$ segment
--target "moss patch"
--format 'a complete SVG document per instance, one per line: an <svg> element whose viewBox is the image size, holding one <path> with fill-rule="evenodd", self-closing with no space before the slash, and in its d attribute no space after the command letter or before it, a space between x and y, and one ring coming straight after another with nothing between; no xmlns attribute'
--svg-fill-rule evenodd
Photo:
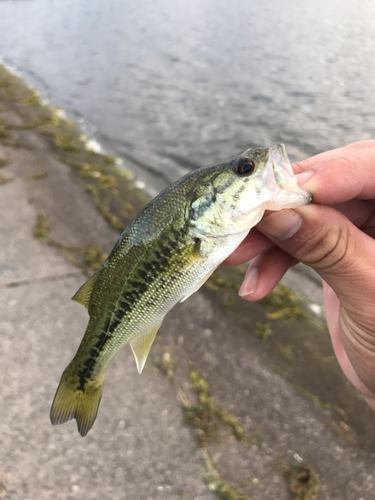
<svg viewBox="0 0 375 500"><path fill-rule="evenodd" d="M345 424L348 422L348 417L345 411L339 406L337 404L324 401L315 395L306 390L306 389L290 378L289 381L294 388L317 406L321 408L331 410L337 413Z"/></svg>
<svg viewBox="0 0 375 500"><path fill-rule="evenodd" d="M70 134L66 132L55 131L54 133L51 133L54 143L57 147L62 149L67 152L80 152L80 145L78 139L74 134Z"/></svg>
<svg viewBox="0 0 375 500"><path fill-rule="evenodd" d="M11 160L9 159L11 158L3 157L5 158L0 158L0 168L3 168L9 165Z"/></svg>
<svg viewBox="0 0 375 500"><path fill-rule="evenodd" d="M4 177L4 176L0 174L0 186L4 185L12 181L12 178Z"/></svg>
<svg viewBox="0 0 375 500"><path fill-rule="evenodd" d="M9 126L4 118L0 118L0 140L6 139L8 138L10 134L10 130Z"/></svg>
<svg viewBox="0 0 375 500"><path fill-rule="evenodd" d="M240 488L236 487L224 478L223 476L216 472L217 473L209 473L204 475L203 478L209 489L216 495L218 499L223 500L251 500L251 497L243 493Z"/></svg>
<svg viewBox="0 0 375 500"><path fill-rule="evenodd" d="M37 172L29 175L28 178L30 180L42 180L47 178L48 176L48 174L47 173L43 171L44 172Z"/></svg>
<svg viewBox="0 0 375 500"><path fill-rule="evenodd" d="M189 406L185 409L185 418L187 423L196 429L197 440L199 445L207 444L209 440L212 436L212 432L219 423L225 424L230 428L235 438L243 443L248 444L249 440L247 435L234 415L227 412L215 404L210 392L209 384L200 374L197 370L193 369L189 373L189 377L193 388L197 396L197 404Z"/></svg>
<svg viewBox="0 0 375 500"><path fill-rule="evenodd" d="M50 223L48 218L44 212L40 212L42 213L37 214L36 222L32 230L33 237L38 240L42 242L47 243L51 240L49 240L49 235Z"/></svg>
<svg viewBox="0 0 375 500"><path fill-rule="evenodd" d="M311 316L311 314L302 308L303 301L290 288L280 282L265 298L260 301L268 307L269 311L266 318L270 320L283 319L290 321L295 321L295 320L303 317L307 318Z"/></svg>
<svg viewBox="0 0 375 500"><path fill-rule="evenodd" d="M38 93L26 86L23 80L7 71L4 67L0 64L0 100L4 105L5 111L15 112L23 123L16 125L9 125L4 118L0 118L0 141L8 146L31 149L23 134L28 130L37 131L47 142L59 159L70 166L78 182L84 184L87 190L91 195L100 212L115 229L122 231L139 210L150 200L149 196L135 185L135 176L128 170L117 166L115 156L97 153L89 149L87 145L87 139L74 123L62 117L61 110L45 105L41 101Z"/></svg>
<svg viewBox="0 0 375 500"><path fill-rule="evenodd" d="M283 464L279 466L280 470L287 482L290 493L295 500L314 500L316 499L321 486L319 475L313 466L305 462L300 463L296 462L288 464Z"/></svg>
<svg viewBox="0 0 375 500"><path fill-rule="evenodd" d="M44 212L37 214L36 222L32 230L32 233L35 238L43 243L61 250L63 254L69 262L71 262L89 275L92 275L96 270L100 268L103 263L107 259L108 255L104 253L95 245L73 246L65 245L55 240L50 237L50 221Z"/></svg>
<svg viewBox="0 0 375 500"><path fill-rule="evenodd" d="M243 492L239 486L233 484L224 477L213 463L208 446L218 430L221 424L229 428L235 438L246 445L250 442L246 433L239 423L237 417L216 405L210 391L209 384L193 366L190 362L189 378L192 387L197 399L193 405L187 395L179 385L175 376L175 365L171 358L170 354L167 350L163 355L158 367L168 378L176 388L178 398L181 403L186 423L194 429L195 440L197 444L202 451L207 470L203 477L204 481L212 492L221 500L251 500L251 498Z"/></svg>

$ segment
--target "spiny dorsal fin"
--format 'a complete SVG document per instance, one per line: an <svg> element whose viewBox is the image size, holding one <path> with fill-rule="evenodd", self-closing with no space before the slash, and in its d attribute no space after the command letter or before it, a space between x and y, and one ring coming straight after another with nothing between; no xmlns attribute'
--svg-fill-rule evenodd
<svg viewBox="0 0 375 500"><path fill-rule="evenodd" d="M152 344L155 338L157 332L161 326L162 320L153 325L150 329L147 330L130 343L137 365L138 373L141 373L145 364L148 355Z"/></svg>
<svg viewBox="0 0 375 500"><path fill-rule="evenodd" d="M84 283L72 298L72 300L76 301L76 302L81 304L88 309L92 292L98 277L100 269L88 280L88 281Z"/></svg>

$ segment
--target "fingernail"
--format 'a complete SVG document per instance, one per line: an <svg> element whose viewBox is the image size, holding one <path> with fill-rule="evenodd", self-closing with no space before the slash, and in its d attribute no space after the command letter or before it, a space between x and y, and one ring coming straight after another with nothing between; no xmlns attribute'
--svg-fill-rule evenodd
<svg viewBox="0 0 375 500"><path fill-rule="evenodd" d="M307 170L307 171L300 173L295 176L298 182L298 185L301 186L307 182L312 176L315 173L312 171Z"/></svg>
<svg viewBox="0 0 375 500"><path fill-rule="evenodd" d="M296 212L292 210L282 210L282 211L273 213L261 220L256 227L260 231L267 236L280 241L287 239L296 233L302 224L302 217Z"/></svg>
<svg viewBox="0 0 375 500"><path fill-rule="evenodd" d="M257 287L260 276L258 269L255 267L249 267L239 291L239 295L242 297L246 297L246 296L254 293Z"/></svg>

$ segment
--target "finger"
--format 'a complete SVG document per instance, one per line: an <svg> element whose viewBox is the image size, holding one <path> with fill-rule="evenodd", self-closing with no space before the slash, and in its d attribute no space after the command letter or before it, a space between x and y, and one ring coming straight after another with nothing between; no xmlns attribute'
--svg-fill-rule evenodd
<svg viewBox="0 0 375 500"><path fill-rule="evenodd" d="M360 150L349 155L341 156L320 165L316 164L298 177L299 185L303 184L304 188L313 194L315 203L329 205L345 202L352 199L370 200L375 198L375 147ZM310 174L309 180L305 177Z"/></svg>
<svg viewBox="0 0 375 500"><path fill-rule="evenodd" d="M354 199L346 202L342 203L333 204L333 207L341 213L356 226L360 228L366 227L370 227L372 223L375 227L375 204L373 204L363 200Z"/></svg>
<svg viewBox="0 0 375 500"><path fill-rule="evenodd" d="M295 174L299 174L309 169L322 164L343 156L357 152L361 150L375 147L375 140L369 140L367 141L361 141L339 148L330 151L324 152L302 161L294 163L292 166Z"/></svg>
<svg viewBox="0 0 375 500"><path fill-rule="evenodd" d="M274 247L274 243L272 242L265 236L254 228L253 228L244 240L240 245L222 264L229 266L233 266L241 264L247 262L252 259L256 256L270 248Z"/></svg>
<svg viewBox="0 0 375 500"><path fill-rule="evenodd" d="M368 308L372 310L370 302L373 298L373 284L375 277L375 244L374 240L355 227L346 217L332 207L312 204L295 210L285 210L268 215L257 225L257 229L261 231L279 247L300 261L315 269L327 283L331 286L345 306L355 314L367 304ZM357 291L360 283L362 291L368 291L367 296L359 295Z"/></svg>
<svg viewBox="0 0 375 500"><path fill-rule="evenodd" d="M239 293L244 299L251 301L255 301L264 297L273 290L288 269L297 263L295 258L275 246L254 259L251 263L241 286Z"/></svg>

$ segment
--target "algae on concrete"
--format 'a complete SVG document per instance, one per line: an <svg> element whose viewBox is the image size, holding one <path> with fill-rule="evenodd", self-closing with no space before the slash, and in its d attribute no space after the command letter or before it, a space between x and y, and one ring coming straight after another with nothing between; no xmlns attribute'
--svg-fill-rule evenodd
<svg viewBox="0 0 375 500"><path fill-rule="evenodd" d="M48 218L45 213L42 212L37 215L37 219L32 231L34 238L46 244L59 249L68 260L78 267L82 269L86 274L90 275L100 268L103 263L107 259L108 255L103 253L98 246L94 245L74 246L69 246L55 240L50 237L50 223Z"/></svg>
<svg viewBox="0 0 375 500"><path fill-rule="evenodd" d="M29 175L28 178L30 180L42 180L47 178L48 176L47 172L41 171L43 172L37 172Z"/></svg>
<svg viewBox="0 0 375 500"><path fill-rule="evenodd" d="M246 445L249 445L249 439L246 433L240 424L236 416L216 405L210 392L210 388L209 384L193 366L191 361L188 375L193 390L197 398L196 403L191 403L189 398L179 385L174 375L175 365L171 358L170 354L167 350L163 355L159 364L159 367L176 388L178 398L181 403L186 423L194 429L194 433L196 444L202 451L207 470L203 475L203 480L211 491L216 495L219 500L252 500L240 488L229 481L222 475L214 464L208 446L210 442L214 437L219 428L220 424L228 427L236 439Z"/></svg>
<svg viewBox="0 0 375 500"><path fill-rule="evenodd" d="M0 168L3 168L9 165L11 160L9 159L11 158L3 157L5 158L0 158Z"/></svg>
<svg viewBox="0 0 375 500"><path fill-rule="evenodd" d="M87 139L74 123L62 117L60 109L48 106L41 101L39 93L25 85L22 79L12 74L0 64L0 99L9 105L10 110L14 110L22 120L23 124L9 124L4 118L0 118L0 139L4 145L28 149L32 149L32 145L25 142L22 131L32 129L43 135L60 160L72 167L73 172L79 182L84 184L101 213L113 227L121 232L136 214L151 198L135 184L135 175L124 168L117 166L115 157L93 151L87 146Z"/></svg>
<svg viewBox="0 0 375 500"><path fill-rule="evenodd" d="M41 212L41 213L37 214L37 219L32 231L34 238L35 238L40 241L47 243L49 240L49 233L50 225L49 220L45 213Z"/></svg>
<svg viewBox="0 0 375 500"><path fill-rule="evenodd" d="M12 178L9 178L4 176L0 174L0 186L4 185L12 181Z"/></svg>
<svg viewBox="0 0 375 500"><path fill-rule="evenodd" d="M295 500L315 500L319 492L321 485L319 474L312 465L305 462L292 462L294 463L280 464L279 468L286 480L291 494Z"/></svg>

